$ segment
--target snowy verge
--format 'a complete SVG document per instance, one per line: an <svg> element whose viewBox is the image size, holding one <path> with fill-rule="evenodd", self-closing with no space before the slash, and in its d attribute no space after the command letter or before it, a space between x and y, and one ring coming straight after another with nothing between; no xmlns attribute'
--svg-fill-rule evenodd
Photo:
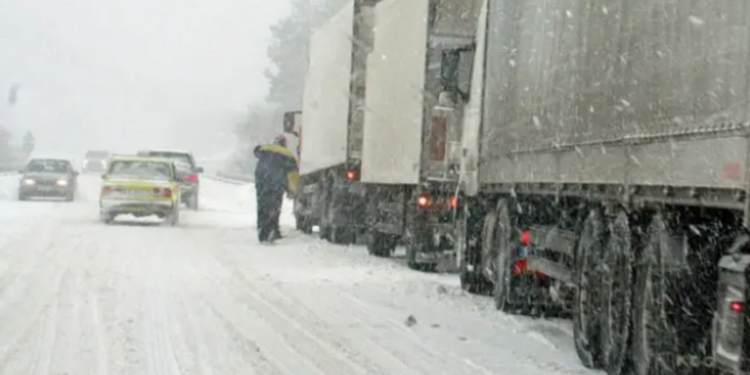
<svg viewBox="0 0 750 375"><path fill-rule="evenodd" d="M249 184L249 182L232 179L216 175L207 174L202 176L204 178L216 181L234 185L244 185Z"/></svg>

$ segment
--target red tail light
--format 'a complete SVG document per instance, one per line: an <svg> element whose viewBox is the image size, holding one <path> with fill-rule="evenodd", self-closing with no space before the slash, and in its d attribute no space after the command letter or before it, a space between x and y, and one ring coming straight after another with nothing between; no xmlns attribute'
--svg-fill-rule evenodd
<svg viewBox="0 0 750 375"><path fill-rule="evenodd" d="M513 274L517 276L523 273L527 270L528 265L528 261L524 258L525 259L519 259L514 262L513 269Z"/></svg>
<svg viewBox="0 0 750 375"><path fill-rule="evenodd" d="M172 189L168 188L164 188L162 191L163 196L167 197L171 197L173 193Z"/></svg>
<svg viewBox="0 0 750 375"><path fill-rule="evenodd" d="M191 174L183 177L183 181L191 183L198 183L198 175L196 174Z"/></svg>
<svg viewBox="0 0 750 375"><path fill-rule="evenodd" d="M114 187L110 186L106 186L102 189L106 192L114 192L116 189Z"/></svg>
<svg viewBox="0 0 750 375"><path fill-rule="evenodd" d="M351 181L356 179L357 175L356 171L350 170L348 170L345 175L346 179Z"/></svg>
<svg viewBox="0 0 750 375"><path fill-rule="evenodd" d="M730 309L735 312L739 312L738 313L742 311L744 306L744 303L739 301L734 301L730 302Z"/></svg>
<svg viewBox="0 0 750 375"><path fill-rule="evenodd" d="M528 231L523 231L520 235L519 242L521 246L527 246L531 244L530 235L530 231L526 230Z"/></svg>
<svg viewBox="0 0 750 375"><path fill-rule="evenodd" d="M454 209L457 207L458 201L458 197L454 195L453 194L450 198L449 202L450 208Z"/></svg>
<svg viewBox="0 0 750 375"><path fill-rule="evenodd" d="M430 206L431 202L430 198L428 194L422 194L418 197L417 202L417 204L419 208L426 208Z"/></svg>

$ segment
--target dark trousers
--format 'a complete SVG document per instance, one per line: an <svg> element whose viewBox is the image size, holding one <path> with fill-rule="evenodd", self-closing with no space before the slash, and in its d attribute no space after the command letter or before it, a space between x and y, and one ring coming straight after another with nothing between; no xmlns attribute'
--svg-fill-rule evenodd
<svg viewBox="0 0 750 375"><path fill-rule="evenodd" d="M259 241L263 242L269 240L279 232L279 219L283 202L284 190L275 188L268 188L256 185L257 213L257 225Z"/></svg>

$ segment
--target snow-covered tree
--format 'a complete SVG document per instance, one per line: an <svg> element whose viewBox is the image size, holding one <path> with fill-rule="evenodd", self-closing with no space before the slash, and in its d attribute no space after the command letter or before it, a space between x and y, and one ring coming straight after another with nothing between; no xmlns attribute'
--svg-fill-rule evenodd
<svg viewBox="0 0 750 375"><path fill-rule="evenodd" d="M278 107L281 111L290 110L296 110L301 108L304 86L305 75L307 70L308 50L310 33L315 27L324 22L350 0L291 0L292 10L290 14L271 27L272 41L267 50L267 55L273 66L266 70L265 74L270 86L267 98L268 102Z"/></svg>

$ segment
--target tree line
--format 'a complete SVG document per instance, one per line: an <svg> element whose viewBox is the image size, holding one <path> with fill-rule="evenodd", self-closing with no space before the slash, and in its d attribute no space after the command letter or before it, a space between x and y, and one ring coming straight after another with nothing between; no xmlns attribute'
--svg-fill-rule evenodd
<svg viewBox="0 0 750 375"><path fill-rule="evenodd" d="M240 142L232 168L236 170L240 169L250 172L254 165L254 158L251 151L254 145L271 140L281 130L281 116L284 111L301 110L309 52L309 39L311 31L325 22L348 2L354 0L290 0L291 12L271 26L271 40L266 52L271 65L265 70L264 75L269 85L269 90L264 103L254 103L248 106L247 114L242 122L236 125L235 132Z"/></svg>

